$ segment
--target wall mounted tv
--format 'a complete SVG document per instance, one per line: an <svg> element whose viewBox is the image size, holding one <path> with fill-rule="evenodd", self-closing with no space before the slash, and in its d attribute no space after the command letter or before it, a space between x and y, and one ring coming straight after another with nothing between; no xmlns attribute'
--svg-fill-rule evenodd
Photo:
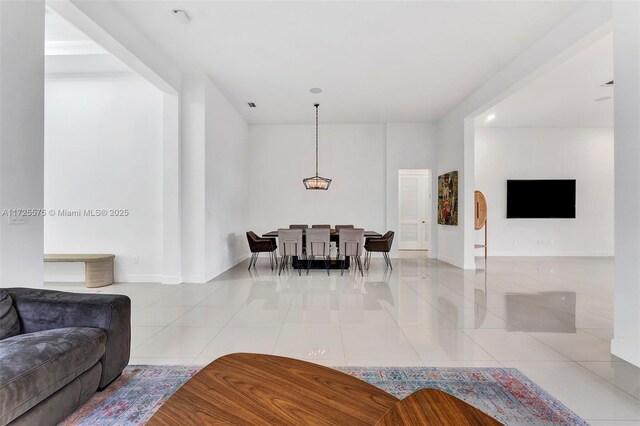
<svg viewBox="0 0 640 426"><path fill-rule="evenodd" d="M560 218L576 218L576 179L542 179L540 180L507 180L507 218L513 219L520 218L543 218L547 219Z"/></svg>

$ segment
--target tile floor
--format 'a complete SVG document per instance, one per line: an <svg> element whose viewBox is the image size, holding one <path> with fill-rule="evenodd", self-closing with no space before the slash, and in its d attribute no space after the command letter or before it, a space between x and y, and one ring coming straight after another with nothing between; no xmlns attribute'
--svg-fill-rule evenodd
<svg viewBox="0 0 640 426"><path fill-rule="evenodd" d="M343 277L334 270L329 278L321 269L299 277L295 271L284 271L281 277L271 272L267 258L259 260L257 268L248 273L246 261L206 284L165 285L148 283L118 283L102 289L87 289L80 283L48 283L47 288L75 291L122 293L132 298L132 364L205 364L224 354L245 351L284 355L332 366L355 365L488 367L501 366L517 368L593 425L640 425L640 369L611 356L609 350L613 321L613 260L609 258L491 258L479 271L464 271L426 257L420 253L404 253L400 259L394 259L394 272L386 271L382 259L374 259L364 278L352 271Z"/></svg>

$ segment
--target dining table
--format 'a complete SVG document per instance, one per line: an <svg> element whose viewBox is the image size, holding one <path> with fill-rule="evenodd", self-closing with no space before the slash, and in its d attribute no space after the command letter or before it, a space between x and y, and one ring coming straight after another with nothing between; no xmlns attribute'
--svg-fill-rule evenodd
<svg viewBox="0 0 640 426"><path fill-rule="evenodd" d="M307 261L298 262L298 258L292 255L292 265L294 269L301 268L307 269ZM315 260L309 263L309 269L324 269L326 266L323 260ZM380 238L383 236L379 232L368 230L364 230L364 238ZM330 269L340 269L341 265L337 258L329 260L328 264ZM335 229L330 229L330 241L338 244L339 234ZM278 231L274 230L263 234L262 237L267 238L278 238ZM344 268L349 268L350 262L350 258L346 256ZM304 247L305 231L303 228L303 245ZM312 227L307 229L313 229Z"/></svg>
<svg viewBox="0 0 640 426"><path fill-rule="evenodd" d="M376 231L364 230L364 238L381 238L383 235ZM278 231L276 230L274 231L270 231L262 235L262 237L267 238L278 238ZM332 242L338 242L338 232L334 229L330 229L330 238ZM301 230L303 231L303 239L305 235L305 230ZM311 229L316 229L314 228L308 228Z"/></svg>

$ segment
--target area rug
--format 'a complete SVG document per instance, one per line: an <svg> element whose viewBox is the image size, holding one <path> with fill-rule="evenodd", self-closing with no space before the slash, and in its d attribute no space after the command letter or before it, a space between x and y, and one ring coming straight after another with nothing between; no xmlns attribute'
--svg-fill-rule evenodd
<svg viewBox="0 0 640 426"><path fill-rule="evenodd" d="M397 397L402 398L421 388L436 388L449 393L469 403L507 425L586 425L588 424L516 369L490 368L367 367L341 367L337 369L374 385ZM103 392L97 393L85 404L60 424L64 426L124 426L143 425L153 414L176 390L200 369L196 366L129 366L117 380Z"/></svg>

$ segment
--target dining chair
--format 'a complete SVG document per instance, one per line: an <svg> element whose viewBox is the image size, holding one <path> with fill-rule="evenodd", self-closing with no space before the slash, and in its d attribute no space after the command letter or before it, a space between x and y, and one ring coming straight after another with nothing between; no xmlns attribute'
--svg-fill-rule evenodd
<svg viewBox="0 0 640 426"><path fill-rule="evenodd" d="M313 226L312 224L312 228L329 229L331 229L331 225L327 224L314 224Z"/></svg>
<svg viewBox="0 0 640 426"><path fill-rule="evenodd" d="M330 229L326 228L314 228L310 229L307 229L305 234L306 242L307 273L308 276L311 263L315 258L316 256L320 256L324 258L325 265L328 275L330 275L329 263L330 255Z"/></svg>
<svg viewBox="0 0 640 426"><path fill-rule="evenodd" d="M246 234L251 253L252 253L248 269L250 270L253 265L254 268L257 260L260 253L265 252L269 252L271 269L274 270L274 262L276 267L278 266L276 253L277 245L274 238L264 238L257 235L252 231L248 231Z"/></svg>
<svg viewBox="0 0 640 426"><path fill-rule="evenodd" d="M338 239L339 249L339 254L342 258L341 269L341 276L343 275L346 258L354 258L357 266L363 276L363 271L360 257L361 257L364 244L364 229L356 228L352 229L348 228L344 228L340 231Z"/></svg>
<svg viewBox="0 0 640 426"><path fill-rule="evenodd" d="M305 230L309 228L308 225L304 224L291 224L293 225L289 225L289 229L298 229Z"/></svg>
<svg viewBox="0 0 640 426"><path fill-rule="evenodd" d="M381 237L377 238L367 238L364 247L366 251L365 258L365 265L366 269L369 269L371 258L371 253L375 252L382 253L387 267L393 270L391 262L389 255L392 245L394 237L394 231L389 231Z"/></svg>
<svg viewBox="0 0 640 426"><path fill-rule="evenodd" d="M335 231L338 232L341 230L339 229L354 229L354 225L335 225Z"/></svg>
<svg viewBox="0 0 640 426"><path fill-rule="evenodd" d="M303 244L302 229L278 229L278 242L280 247L281 261L279 272L279 276L291 257L296 257L296 266L298 267L299 275L301 275L301 270L298 263L303 254Z"/></svg>

